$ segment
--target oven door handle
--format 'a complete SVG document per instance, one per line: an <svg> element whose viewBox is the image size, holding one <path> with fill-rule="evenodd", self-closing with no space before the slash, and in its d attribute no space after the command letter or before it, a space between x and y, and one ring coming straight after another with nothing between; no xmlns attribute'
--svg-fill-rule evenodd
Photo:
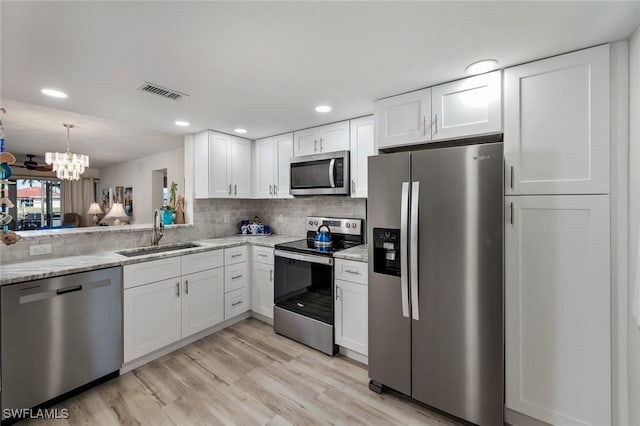
<svg viewBox="0 0 640 426"><path fill-rule="evenodd" d="M330 187L334 188L336 187L335 182L335 158L330 160L329 169L329 179Z"/></svg>
<svg viewBox="0 0 640 426"><path fill-rule="evenodd" d="M295 260L306 262L313 263L328 265L334 265L334 259L329 257L309 255L302 254L296 253L280 250L275 250L274 254L276 257L280 257Z"/></svg>

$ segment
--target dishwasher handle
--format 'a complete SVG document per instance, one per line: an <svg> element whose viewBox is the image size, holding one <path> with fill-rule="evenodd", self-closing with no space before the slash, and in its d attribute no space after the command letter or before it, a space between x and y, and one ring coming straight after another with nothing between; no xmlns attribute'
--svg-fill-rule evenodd
<svg viewBox="0 0 640 426"><path fill-rule="evenodd" d="M77 286L66 287L68 288L58 289L55 294L60 295L74 292L78 291L81 291L83 287L82 285L75 285Z"/></svg>

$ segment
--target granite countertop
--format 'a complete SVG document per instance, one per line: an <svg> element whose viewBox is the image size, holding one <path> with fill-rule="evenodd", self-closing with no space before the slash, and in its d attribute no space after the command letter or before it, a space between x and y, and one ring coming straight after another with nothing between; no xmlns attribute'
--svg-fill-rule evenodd
<svg viewBox="0 0 640 426"><path fill-rule="evenodd" d="M368 262L368 244L364 244L352 248L340 251L334 253L334 257L342 259L363 262Z"/></svg>
<svg viewBox="0 0 640 426"><path fill-rule="evenodd" d="M279 236L232 236L228 237L194 241L199 247L176 250L160 253L149 254L132 257L127 257L119 254L114 250L81 255L0 265L0 285L5 285L34 280L104 268L119 266L207 251L232 247L246 244L273 247L277 244L301 239L301 237Z"/></svg>

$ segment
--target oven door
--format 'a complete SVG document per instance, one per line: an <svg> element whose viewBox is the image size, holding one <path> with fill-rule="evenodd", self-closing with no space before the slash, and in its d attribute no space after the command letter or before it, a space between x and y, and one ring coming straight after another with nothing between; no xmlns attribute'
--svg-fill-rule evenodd
<svg viewBox="0 0 640 426"><path fill-rule="evenodd" d="M298 157L291 159L290 168L290 195L349 195L349 151L331 152L330 153Z"/></svg>
<svg viewBox="0 0 640 426"><path fill-rule="evenodd" d="M275 250L275 259L274 301L276 306L314 319L330 325L334 324L333 285L334 271L333 258L321 256L302 254L280 250Z"/></svg>

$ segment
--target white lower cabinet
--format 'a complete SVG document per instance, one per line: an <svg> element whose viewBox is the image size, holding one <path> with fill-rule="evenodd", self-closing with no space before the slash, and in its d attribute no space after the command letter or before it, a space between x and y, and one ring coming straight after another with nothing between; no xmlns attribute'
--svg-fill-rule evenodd
<svg viewBox="0 0 640 426"><path fill-rule="evenodd" d="M366 356L368 352L368 290L366 274L367 268L366 263L336 259L336 271L354 271L353 281L344 281L349 277L336 272L336 277L340 276L341 279L335 279L335 301L335 343L340 346L354 351ZM364 276L359 272L364 271Z"/></svg>
<svg viewBox="0 0 640 426"><path fill-rule="evenodd" d="M168 345L180 339L181 335L181 319L180 278L173 278L124 290L123 328L124 342L124 363L130 361Z"/></svg>
<svg viewBox="0 0 640 426"><path fill-rule="evenodd" d="M274 250L270 248L254 246L253 251L252 298L251 308L254 312L271 319L273 318L274 292Z"/></svg>
<svg viewBox="0 0 640 426"><path fill-rule="evenodd" d="M223 267L187 275L182 277L182 338L186 337L222 322L224 318L223 295L223 278L224 280Z"/></svg>
<svg viewBox="0 0 640 426"><path fill-rule="evenodd" d="M605 426L611 424L611 323L610 298L610 224L608 195L572 195L568 196L506 196L505 261L505 279L506 407L535 419L558 425L592 425Z"/></svg>
<svg viewBox="0 0 640 426"><path fill-rule="evenodd" d="M123 303L124 362L127 363L215 325L224 320L224 269L221 265L222 255L221 250L217 250L137 264L126 265L123 272L124 280ZM166 268L159 268L165 264L171 265L174 277L152 282L159 275L148 273L148 282L141 282L141 271L150 271L149 266L155 266L167 276ZM181 276L181 271L192 272Z"/></svg>

